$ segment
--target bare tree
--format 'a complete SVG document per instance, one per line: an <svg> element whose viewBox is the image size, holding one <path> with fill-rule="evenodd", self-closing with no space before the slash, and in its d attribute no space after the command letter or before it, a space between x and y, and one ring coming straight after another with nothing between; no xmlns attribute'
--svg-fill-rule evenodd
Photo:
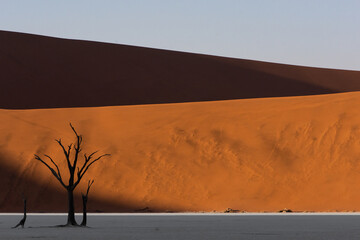
<svg viewBox="0 0 360 240"><path fill-rule="evenodd" d="M110 156L110 154L105 154L95 157L98 151L93 152L90 154L83 154L84 161L78 166L79 155L82 150L83 137L77 133L77 132L70 122L70 126L76 137L75 143L69 144L66 149L65 147L60 139L56 140L63 152L67 163L67 167L69 172L69 177L67 185L63 179L59 168L55 161L48 155L43 155L52 163L53 167L52 167L41 158L35 154L35 159L39 161L49 169L53 175L66 190L68 195L68 212L67 225L78 225L75 219L74 196L73 192L78 185L85 174L88 170L93 164L101 159L106 156Z"/></svg>
<svg viewBox="0 0 360 240"><path fill-rule="evenodd" d="M27 212L26 209L27 200L23 195L24 210L24 215L22 219L22 220L15 226L11 228L16 228L20 226L23 228L24 228L25 222L27 217L26 212Z"/></svg>
<svg viewBox="0 0 360 240"><path fill-rule="evenodd" d="M83 219L81 225L82 226L86 226L87 224L87 204L89 191L91 187L94 182L94 180L90 181L90 179L88 183L88 187L86 193L87 194L82 194L83 210Z"/></svg>

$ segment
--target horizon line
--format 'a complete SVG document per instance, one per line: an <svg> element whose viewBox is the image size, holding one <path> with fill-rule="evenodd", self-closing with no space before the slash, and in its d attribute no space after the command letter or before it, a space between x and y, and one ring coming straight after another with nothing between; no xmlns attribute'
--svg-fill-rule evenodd
<svg viewBox="0 0 360 240"><path fill-rule="evenodd" d="M360 72L360 69L344 68L334 68L330 67L316 66L301 64L294 64L282 62L268 61L270 60L254 59L242 58L238 57L222 55L217 55L208 53L200 52L192 52L184 50L169 49L167 48L152 47L143 45L133 45L129 44L106 41L86 39L74 38L63 37L30 32L21 32L13 30L8 30L0 29L0 32L6 32L19 34L32 35L42 37L74 41L80 41L96 43L105 44L116 45L120 45L129 47L142 48L157 50L174 52L188 54L193 54L205 56L224 58L242 60L255 62L259 62L271 64L275 64L291 66L296 67L301 67L317 69L323 69L343 71Z"/></svg>

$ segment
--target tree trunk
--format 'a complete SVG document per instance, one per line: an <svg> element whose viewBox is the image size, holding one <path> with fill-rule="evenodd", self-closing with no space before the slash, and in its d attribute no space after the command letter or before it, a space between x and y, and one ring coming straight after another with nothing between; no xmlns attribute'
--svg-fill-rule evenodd
<svg viewBox="0 0 360 240"><path fill-rule="evenodd" d="M87 224L87 196L82 195L83 207L83 219L81 225L82 226L86 226Z"/></svg>
<svg viewBox="0 0 360 240"><path fill-rule="evenodd" d="M24 201L24 215L23 220L24 218L24 225L26 220L27 214L27 208L26 210L27 206L26 207L27 203L27 199L25 197L23 201ZM21 226L24 227L24 226L25 225Z"/></svg>
<svg viewBox="0 0 360 240"><path fill-rule="evenodd" d="M68 190L68 214L67 225L77 225L75 218L75 214L74 201L73 190Z"/></svg>

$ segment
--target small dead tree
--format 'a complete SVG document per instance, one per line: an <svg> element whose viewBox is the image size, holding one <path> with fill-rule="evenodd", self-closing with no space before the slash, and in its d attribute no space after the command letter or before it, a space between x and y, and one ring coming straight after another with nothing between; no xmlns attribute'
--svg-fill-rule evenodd
<svg viewBox="0 0 360 240"><path fill-rule="evenodd" d="M69 173L69 178L67 183L64 182L61 172L58 166L54 160L50 156L45 154L44 156L52 163L53 167L52 167L47 163L42 158L35 154L35 159L39 161L49 169L53 175L66 190L68 197L68 212L67 225L71 225L76 226L78 225L75 219L74 196L73 192L78 185L85 174L92 165L104 157L111 155L109 154L105 154L95 157L98 151L93 152L90 154L83 154L83 158L82 165L78 162L82 148L83 137L77 133L74 127L70 124L71 128L76 137L75 143L68 144L67 149L60 139L56 140L62 150L66 160Z"/></svg>
<svg viewBox="0 0 360 240"><path fill-rule="evenodd" d="M82 226L86 226L87 224L87 204L89 191L91 187L94 182L94 180L91 181L89 180L87 189L86 194L82 194L83 210L83 219L81 225Z"/></svg>
<svg viewBox="0 0 360 240"><path fill-rule="evenodd" d="M16 228L20 226L23 228L24 228L25 223L27 215L26 214L27 211L26 210L27 199L23 196L24 211L24 215L22 219L22 220L15 226L11 228Z"/></svg>

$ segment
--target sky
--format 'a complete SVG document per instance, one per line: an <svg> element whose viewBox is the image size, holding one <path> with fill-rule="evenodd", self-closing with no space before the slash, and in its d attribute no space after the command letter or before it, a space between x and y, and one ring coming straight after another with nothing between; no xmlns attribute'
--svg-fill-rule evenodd
<svg viewBox="0 0 360 240"><path fill-rule="evenodd" d="M90 40L173 50L264 61L309 66L343 69L360 70L360 0L354 0L169 0L40 0L0 0L0 30L23 32L66 38Z"/></svg>

